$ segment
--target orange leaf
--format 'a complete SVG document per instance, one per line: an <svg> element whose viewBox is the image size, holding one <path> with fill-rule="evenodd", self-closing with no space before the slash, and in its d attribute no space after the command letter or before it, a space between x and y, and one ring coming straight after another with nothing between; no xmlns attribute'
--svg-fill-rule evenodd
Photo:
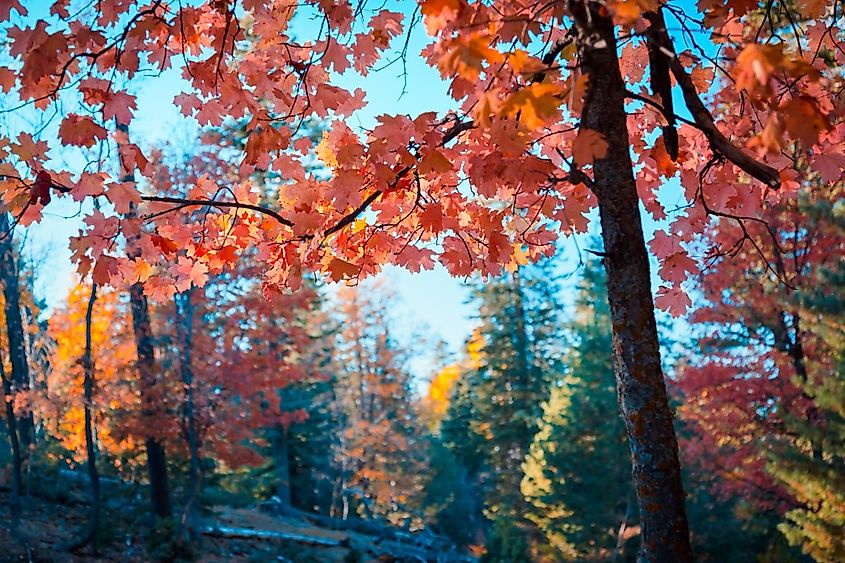
<svg viewBox="0 0 845 563"><path fill-rule="evenodd" d="M425 20L425 24L428 31L432 35L444 28L447 24L457 16L463 6L463 0L424 0L421 4L420 8Z"/></svg>
<svg viewBox="0 0 845 563"><path fill-rule="evenodd" d="M505 59L503 54L490 46L491 36L485 32L478 32L467 35L463 35L449 41L444 44L445 51L438 61L438 67L444 76L457 75L471 82L476 81L484 67L485 62L489 65L500 64Z"/></svg>
<svg viewBox="0 0 845 563"><path fill-rule="evenodd" d="M174 254L178 249L178 244L174 240L164 237L160 235L155 234L151 235L150 239L153 245L159 248L163 253L167 255Z"/></svg>
<svg viewBox="0 0 845 563"><path fill-rule="evenodd" d="M818 142L820 133L831 128L827 116L822 113L814 99L807 96L798 96L784 102L779 108L786 130L790 137L796 140L805 148L809 148Z"/></svg>
<svg viewBox="0 0 845 563"><path fill-rule="evenodd" d="M95 122L90 117L71 114L62 121L59 130L59 135L66 144L77 146L90 147L96 144L97 141L105 139L107 135L107 130Z"/></svg>
<svg viewBox="0 0 845 563"><path fill-rule="evenodd" d="M583 128L579 130L578 135L573 143L572 152L574 163L579 167L592 163L597 159L601 159L606 156L609 145L602 135L597 131L590 129Z"/></svg>
<svg viewBox="0 0 845 563"><path fill-rule="evenodd" d="M649 155L655 162L657 170L667 178L674 176L677 169L677 166L668 153L665 147L665 142L663 136L659 136L656 140L652 149L650 150Z"/></svg>
<svg viewBox="0 0 845 563"><path fill-rule="evenodd" d="M356 277L360 270L359 266L338 258L332 258L327 267L330 276L333 281L339 281Z"/></svg>
<svg viewBox="0 0 845 563"><path fill-rule="evenodd" d="M736 81L736 88L769 96L772 92L770 81L774 74L781 71L795 78L806 75L813 79L818 79L818 73L811 65L802 59L789 58L783 52L782 45L762 45L754 43L746 46L737 58L734 73Z"/></svg>
<svg viewBox="0 0 845 563"><path fill-rule="evenodd" d="M431 150L424 155L418 166L418 170L420 174L425 175L432 173L442 173L450 171L453 168L451 163L439 150Z"/></svg>
<svg viewBox="0 0 845 563"><path fill-rule="evenodd" d="M748 146L752 148L758 148L765 153L777 153L782 149L784 142L784 124L780 113L775 112L771 114L763 131L754 137L748 142Z"/></svg>
<svg viewBox="0 0 845 563"><path fill-rule="evenodd" d="M559 86L546 83L534 83L529 86L520 89L505 100L500 109L500 114L511 117L517 115L521 123L528 129L532 130L543 126L548 119L557 115L561 101L560 97L561 91Z"/></svg>
<svg viewBox="0 0 845 563"><path fill-rule="evenodd" d="M616 22L623 25L633 25L640 16L645 12L656 11L658 3L657 0L611 0L608 4Z"/></svg>

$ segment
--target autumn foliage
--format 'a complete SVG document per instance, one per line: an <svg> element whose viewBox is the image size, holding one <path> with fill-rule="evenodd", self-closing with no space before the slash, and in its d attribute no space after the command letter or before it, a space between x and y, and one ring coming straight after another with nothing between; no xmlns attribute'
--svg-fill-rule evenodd
<svg viewBox="0 0 845 563"><path fill-rule="evenodd" d="M333 82L341 72L366 74L380 63L406 28L406 12L374 9L358 29L349 3L323 3L299 9L284 2L246 2L242 13L220 1L173 9L159 2L107 4L91 23L87 9L72 13L64 1L53 5L50 17L33 25L9 24L11 65L2 69L4 88L29 105L47 111L58 99L74 101L57 131L64 144L87 149L119 137L112 123L130 123L138 106L127 85L144 73L180 67L191 87L173 101L202 125L220 126L225 118L244 119L247 133L240 178L206 178L182 196L188 204L160 200L169 188L157 182L151 190L123 182L118 172L63 169L49 165L50 144L23 131L5 141L5 202L25 225L36 220L53 197L66 194L78 201L104 195L119 215L146 198L153 229L142 230L142 256L130 260L111 244L120 229L139 230L134 220L120 224L93 210L75 256L83 273L93 268L99 281L169 278L171 269L166 250L171 241L185 242L186 257L174 270L202 282L205 271L222 272L245 248L257 248L266 262L265 283L295 285L303 269L318 270L335 280L376 273L388 261L416 270L441 262L453 274L498 273L503 266L548 253L557 232L584 231L586 213L596 205L587 181L592 160L605 157L608 139L576 124L590 76L578 70L574 38L566 33L565 5L492 7L475 3L425 1L421 10L427 31L435 38L423 53L449 83L457 110L444 115L384 116L362 137L341 120L365 106L365 92L346 90ZM685 96L712 92L715 111L692 105L692 120L679 119L676 149L654 132L666 126L662 92L649 92L647 31L658 3L619 1L607 5L618 26L637 32L621 45L620 62L632 105L629 121L634 159L639 163L638 189L648 210L658 219L667 215L655 193L668 178L679 178L689 208L671 218L670 236L660 231L653 244L665 285L657 303L680 314L690 303L679 286L700 268L684 249L714 214L748 216L790 194L813 168L831 182L841 176L843 159L837 134L837 36L828 32L824 2L783 8L790 19L807 23L789 30L778 42L764 43L751 23L762 17L750 4L702 4L721 60L710 59L682 41L672 68ZM245 174L258 169L276 171L288 180L274 202L265 202ZM749 146L761 160L760 166L717 162L725 133L736 147ZM141 147L118 139L123 165L142 174L154 174ZM296 134L302 120L315 115L333 124L319 146ZM200 225L185 226L180 214L208 201L221 201ZM309 175L305 163L315 152L332 171L330 179ZM322 29L292 28L309 11L326 18ZM665 16L686 25L697 25L680 9L668 4ZM796 166L790 149L809 150L806 166ZM546 57L531 54L536 39L552 45ZM3 12L25 15L27 8L11 1ZM474 185L473 196L457 188L462 175ZM722 111L743 101L754 113ZM488 22L470 33L457 32L476 21ZM489 207L487 197L510 203L504 208ZM50 28L48 22L62 20L67 27ZM126 80L108 80L113 70ZM748 182L748 175L769 183Z"/></svg>
<svg viewBox="0 0 845 563"><path fill-rule="evenodd" d="M6 331L11 354L9 427L17 413L51 413L45 431L81 456L80 416L94 408L104 451L115 457L135 456L142 437L154 490L166 497L166 448L184 454L186 436L194 477L206 455L227 469L262 466L268 430L306 423L305 407L285 408L282 392L289 386L336 377L341 466L337 499L362 515L410 519L418 480L398 470L399 478L372 471L414 448L418 435L402 351L378 323L384 309L341 295L345 327L334 351L349 358L334 374L321 373L326 353L313 344L331 322L317 313L321 280L355 286L392 265L416 273L441 267L452 276L518 280L527 267L555 255L561 240L588 232L597 214L607 281L614 374L631 454L643 539L640 558L655 561L692 561L678 445L664 375L654 307L679 318L695 307L693 331L715 329L698 340L707 357L689 359L675 386L685 402L680 412L698 439L684 440L686 455L707 451L714 471L731 474L737 482L716 487L723 494L769 494L758 506L796 514L808 493L794 490L796 479L770 470L761 436L777 441L792 458L809 448L812 463L826 459L823 445L793 437L795 419L827 429L829 405L817 404L824 374L838 370L837 352L804 296L842 261L841 188L845 163L841 10L838 3L702 0L693 7L673 1L641 0L352 2L268 0L202 0L186 4L159 0L31 3L0 0L1 35L0 89L9 125L0 132L0 207L7 236L43 221L63 205L74 206L81 228L69 245L80 283L48 323L56 358L45 374L29 379L23 348L23 321L10 317ZM524 342L512 346L526 355L507 387L515 396L530 388L533 394L520 409L505 401L522 432L514 438L500 419L475 421L502 445L487 457L491 467L505 467L510 497L485 512L511 516L519 505L519 467L529 448L559 350L551 345L534 354ZM203 130L188 159L171 159L167 147L147 147L138 133L139 88L173 74L181 76L171 104ZM418 57L439 75L450 101L407 114L369 104L372 93L356 85L388 67L407 71L410 57ZM98 393L84 406L80 394L82 329L91 328ZM462 386L451 369L431 389L429 410L440 423ZM517 353L501 347L484 353L508 375ZM523 522L497 521L497 542L527 529ZM86 287L102 288L90 322L84 322ZM10 266L2 271L7 291L18 283ZM538 553L534 537L525 539L525 553ZM649 253L658 262L653 292ZM493 393L484 413L506 395ZM554 309L550 290L540 302Z"/></svg>

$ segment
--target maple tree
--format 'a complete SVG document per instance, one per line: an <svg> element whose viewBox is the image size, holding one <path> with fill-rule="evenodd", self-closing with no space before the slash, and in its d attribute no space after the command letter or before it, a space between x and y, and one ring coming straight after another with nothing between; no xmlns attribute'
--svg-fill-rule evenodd
<svg viewBox="0 0 845 563"><path fill-rule="evenodd" d="M835 2L778 3L702 0L697 15L674 3L652 0L473 2L462 0L424 0L419 7L432 42L422 53L448 83L457 108L452 112L380 116L372 129L359 134L342 120L365 105L366 92L339 87L337 74L373 72L409 29L404 12L340 1L301 6L284 0L207 1L185 6L156 1L104 1L75 11L68 0L54 2L46 18L27 22L25 5L9 0L0 9L11 62L0 69L0 87L26 110L47 113L67 102L76 108L62 116L60 143L86 153L101 145L117 146L123 170L96 172L51 160L52 144L25 130L0 139L3 207L23 226L36 220L56 196L107 201L120 217L94 208L72 250L82 273L93 271L96 283L144 282L148 291L171 292L173 277L197 283L232 267L238 255L252 248L265 264L264 284L297 286L304 271L317 271L336 281L373 275L389 262L417 271L439 262L452 274L493 274L550 253L558 235L586 229L585 214L598 206L601 219L619 394L629 436L643 528L643 557L656 561L685 561L691 558L675 436L660 363L653 302L679 315L691 303L681 284L700 267L686 249L714 218L746 225L769 203L790 198L812 173L831 183L841 179L843 164L839 98L842 52ZM247 132L240 178L199 180L187 194L169 195L165 185L125 182L125 173L153 174L144 152L112 124L130 125L138 104L129 86L172 66L179 66L191 88L173 101L202 125L220 126L226 118L245 119ZM650 241L664 284L653 301L639 203L658 219L667 215L656 192L669 178L678 180L685 207L671 216L671 228ZM273 170L286 180L274 201L263 201L246 176L255 169ZM296 134L302 121L313 116L331 121L331 128L318 146ZM331 171L330 177L310 174L304 164L315 152ZM175 242L184 252L174 261L166 249ZM205 210L200 222L183 220L197 209ZM324 25L301 25L311 15ZM121 233L137 244L118 245ZM125 215L140 204L140 216Z"/></svg>
<svg viewBox="0 0 845 563"><path fill-rule="evenodd" d="M714 256L700 283L708 304L693 314L700 348L707 354L684 367L676 384L685 399L680 413L695 431L683 444L688 457L696 460L697 469L717 476L715 490L724 497L740 496L753 502L758 509L786 514L780 527L792 544L799 545L817 560L836 560L843 546L836 538L842 513L842 486L827 480L842 465L841 440L837 437L842 415L837 408L841 375L841 276L843 184L827 184L819 177L799 189L796 198L765 209L762 222L746 226L743 234L737 224L720 223L707 233L725 252ZM744 236L749 238L744 248L735 246ZM763 256L775 257L770 264Z"/></svg>
<svg viewBox="0 0 845 563"><path fill-rule="evenodd" d="M420 468L424 463L417 445L421 440L419 429L415 423L416 414L411 399L411 374L408 367L409 352L391 331L396 321L391 319L389 304L396 299L384 288L370 287L366 292L344 287L338 295L339 311L343 316L334 359L338 368L336 415L341 422L337 456L341 470L343 503L367 518L382 517L397 523L414 518L412 508L420 487Z"/></svg>
<svg viewBox="0 0 845 563"><path fill-rule="evenodd" d="M91 409L100 453L112 459L117 468L129 472L133 471L140 429L132 427L139 413L139 402L133 366L136 355L133 343L127 336L128 323L126 305L117 291L101 289L92 308L90 330L85 322L92 286L79 284L72 289L64 306L56 310L50 319L49 334L56 343L51 359L51 370L47 376L45 394L39 395L36 406L39 418L50 422L44 425L45 431L59 441L77 462L82 462L86 454L84 419L86 406ZM90 332L90 363L93 368L96 382L90 398L85 396L83 383L86 367L83 359L86 355L88 329Z"/></svg>

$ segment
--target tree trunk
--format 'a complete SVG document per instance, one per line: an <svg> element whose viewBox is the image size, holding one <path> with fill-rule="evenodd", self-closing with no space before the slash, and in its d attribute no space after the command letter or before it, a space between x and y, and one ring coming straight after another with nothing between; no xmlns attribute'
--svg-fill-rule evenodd
<svg viewBox="0 0 845 563"><path fill-rule="evenodd" d="M290 463L288 439L288 430L282 425L278 425L275 431L274 449L273 447L276 470L277 483L276 484L276 494L283 511L289 510L292 504Z"/></svg>
<svg viewBox="0 0 845 563"><path fill-rule="evenodd" d="M187 291L177 296L176 304L178 313L177 326L181 348L181 357L180 364L182 380L185 392L183 410L184 430L189 449L189 486L190 492L182 517L182 523L195 538L198 534L198 517L197 506L202 480L199 437L198 433L196 415L192 365L193 309L192 297L193 287Z"/></svg>
<svg viewBox="0 0 845 563"><path fill-rule="evenodd" d="M133 320L133 327L137 351L137 360L141 386L142 415L147 421L146 428L154 427L154 411L155 392L158 385L157 379L148 302L144 293L142 284L136 283L130 287L130 302ZM148 436L145 440L151 503L154 515L160 518L168 518L171 514L166 463L166 455L164 447L156 437Z"/></svg>
<svg viewBox="0 0 845 563"><path fill-rule="evenodd" d="M137 365L139 373L142 415L145 420L145 428L155 428L155 401L161 399L157 392L158 384L149 306L142 283L135 283L130 286L130 306L132 313L133 329L137 353ZM148 436L144 439L147 458L148 477L150 482L150 496L153 514L159 518L169 518L171 514L165 447L155 436ZM141 251L139 244L140 230L139 234L127 236L127 255L131 260L140 257ZM131 220L137 219L137 207L133 202L124 219ZM126 172L122 178L123 182L134 182L134 172ZM128 126L117 123L117 129L124 134L128 133ZM120 166L124 168L123 161Z"/></svg>
<svg viewBox="0 0 845 563"><path fill-rule="evenodd" d="M633 171L624 105L625 88L619 69L614 26L605 9L596 3L573 3L569 4L575 20L582 66L589 78L581 126L599 132L609 144L606 157L595 161L593 189L599 201L609 302L612 316L613 352L619 402L632 454L633 479L637 495L642 527L642 545L638 556L639 562L684 563L692 560L676 436L662 371L651 288L649 265L640 216L638 196Z"/></svg>
<svg viewBox="0 0 845 563"><path fill-rule="evenodd" d="M92 348L92 316L97 294L97 285L93 283L87 307L85 321L85 347L82 362L84 373L83 385L84 399L84 429L87 458L86 462L90 488L91 504L87 526L85 530L78 539L68 546L68 550L74 551L93 541L96 552L96 542L99 525L100 487L99 475L96 464L96 451L93 430L93 421L92 412L95 378Z"/></svg>
<svg viewBox="0 0 845 563"><path fill-rule="evenodd" d="M0 280L3 284L5 316L11 368L12 369L10 381L15 391L23 391L29 389L30 383L29 367L27 359L24 330L20 302L20 293L13 238L13 229L8 213L0 213ZM18 417L18 431L20 444L25 451L34 443L34 420L31 412ZM23 456L28 453L23 451Z"/></svg>
<svg viewBox="0 0 845 563"><path fill-rule="evenodd" d="M14 411L12 390L10 382L6 375L2 350L0 348L0 380L2 381L3 399L5 406L6 423L12 457L12 482L11 497L9 502L12 530L17 528L20 515L20 499L22 478L20 445L18 436L16 415Z"/></svg>

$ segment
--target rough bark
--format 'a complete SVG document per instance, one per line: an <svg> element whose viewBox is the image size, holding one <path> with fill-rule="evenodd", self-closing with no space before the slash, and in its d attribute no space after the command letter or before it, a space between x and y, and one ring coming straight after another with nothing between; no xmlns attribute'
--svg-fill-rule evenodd
<svg viewBox="0 0 845 563"><path fill-rule="evenodd" d="M149 306L142 283L135 283L130 286L130 306L137 353L137 366L140 383L142 415L146 421L145 428L154 428L155 401L158 397L158 378L156 374L156 366ZM171 510L165 451L163 444L154 436L148 436L144 439L147 456L147 466L150 485L150 497L153 514L159 518L170 518ZM139 257L141 252L138 242L139 235L131 236L127 237L127 256L131 259ZM137 206L133 203L125 217L128 221L137 219ZM134 182L134 172L126 172L122 178L123 182ZM128 132L128 126L118 124L117 128L124 133Z"/></svg>
<svg viewBox="0 0 845 563"><path fill-rule="evenodd" d="M100 484L99 475L96 464L96 448L94 440L92 408L95 379L93 356L92 351L92 317L97 295L97 284L92 284L91 292L87 306L85 320L85 346L82 361L83 371L84 417L84 430L86 449L86 467L89 479L91 502L88 521L86 527L78 539L67 546L68 550L73 551L93 542L96 551L96 542L99 525L100 493Z"/></svg>
<svg viewBox="0 0 845 563"><path fill-rule="evenodd" d="M8 213L1 213L0 218L0 281L3 285L4 299L4 306L11 370L10 382L15 391L24 391L30 388L30 377L26 351L26 343L20 304L20 292L13 238L13 229ZM18 416L18 433L23 456L34 441L34 420L31 412Z"/></svg>
<svg viewBox="0 0 845 563"><path fill-rule="evenodd" d="M617 56L617 45L612 20L597 3L573 3L569 6L575 20L582 66L589 78L581 125L600 133L609 143L607 155L594 163L593 189L599 202L609 303L612 317L613 353L619 404L626 427L632 456L633 476L642 523L642 544L638 558L640 562L683 563L692 560L677 443L661 365L653 302L648 258L641 223L638 198L631 160L625 109L625 87L620 72Z"/></svg>
<svg viewBox="0 0 845 563"><path fill-rule="evenodd" d="M183 408L183 417L184 431L189 450L189 496L182 517L182 525L190 531L191 535L195 535L199 521L197 507L202 484L202 478L199 437L197 425L192 366L193 334L193 304L192 300L193 288L177 296L177 308L178 312L177 327L181 349L180 370L185 393Z"/></svg>

